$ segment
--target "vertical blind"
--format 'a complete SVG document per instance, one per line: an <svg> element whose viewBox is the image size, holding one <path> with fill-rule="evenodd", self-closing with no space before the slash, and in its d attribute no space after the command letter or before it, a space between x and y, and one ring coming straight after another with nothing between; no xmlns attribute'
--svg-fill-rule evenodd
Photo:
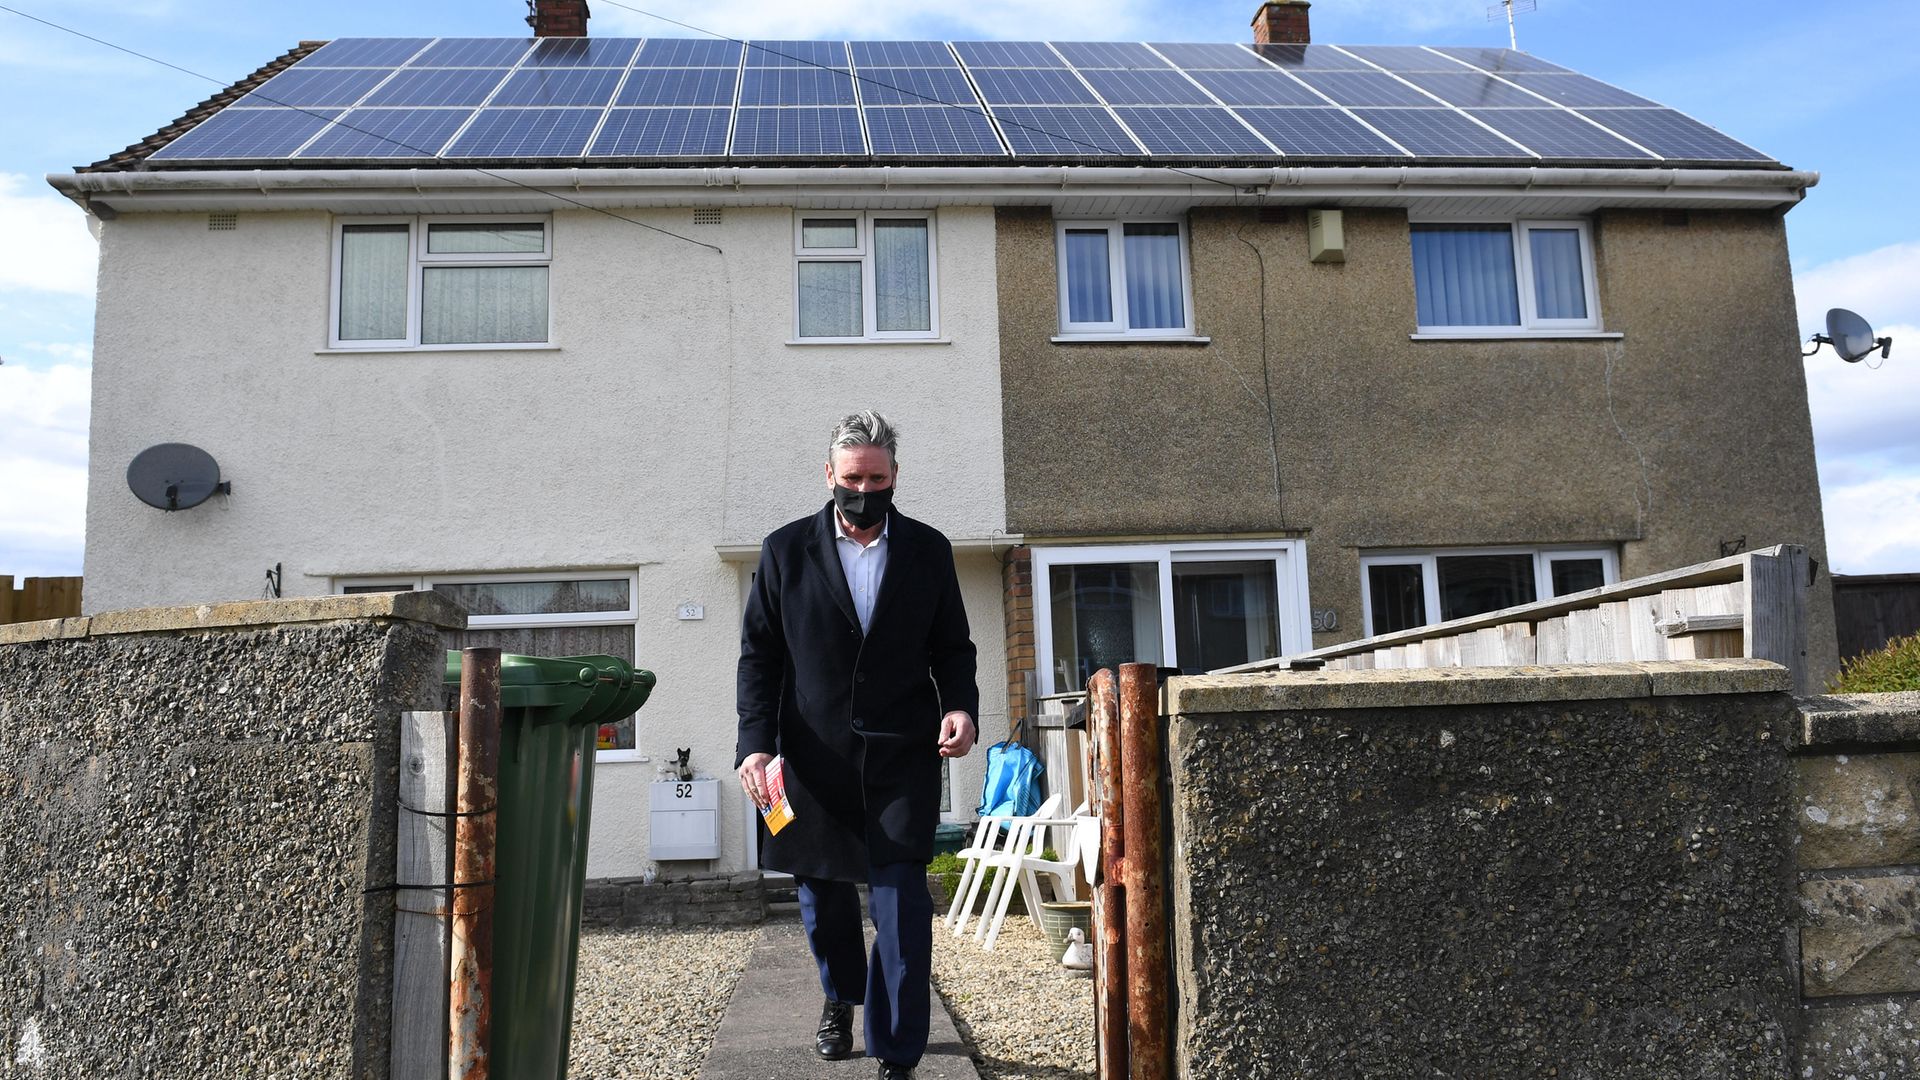
<svg viewBox="0 0 1920 1080"><path fill-rule="evenodd" d="M1548 228L1529 228L1527 233L1535 293L1537 316L1543 319L1586 319L1588 315L1580 245L1580 232L1576 229Z"/></svg>
<svg viewBox="0 0 1920 1080"><path fill-rule="evenodd" d="M391 341L407 338L407 284L409 268L409 228L406 224L343 225L341 240L341 272L338 336L340 340Z"/></svg>
<svg viewBox="0 0 1920 1080"><path fill-rule="evenodd" d="M931 331L931 286L927 221L910 219L880 219L873 222L874 261L877 329L881 331Z"/></svg>
<svg viewBox="0 0 1920 1080"><path fill-rule="evenodd" d="M1420 326L1518 326L1520 322L1511 226L1475 224L1415 224L1411 230L1418 322Z"/></svg>
<svg viewBox="0 0 1920 1080"><path fill-rule="evenodd" d="M1180 231L1177 223L1131 223L1123 226L1128 315L1130 327L1137 329L1176 329L1186 326L1181 270Z"/></svg>
<svg viewBox="0 0 1920 1080"><path fill-rule="evenodd" d="M1065 250L1069 323L1108 323L1113 320L1109 255L1109 235L1107 229L1068 229L1065 234Z"/></svg>

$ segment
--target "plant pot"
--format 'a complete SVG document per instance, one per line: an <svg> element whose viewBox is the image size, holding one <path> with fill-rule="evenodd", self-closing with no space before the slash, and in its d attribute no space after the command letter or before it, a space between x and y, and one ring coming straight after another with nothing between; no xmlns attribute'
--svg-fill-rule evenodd
<svg viewBox="0 0 1920 1080"><path fill-rule="evenodd" d="M1068 934L1070 929L1077 927L1082 931L1085 940L1091 940L1091 901L1066 901L1062 902L1042 902L1040 916L1041 928L1049 944L1050 954L1056 961L1069 943Z"/></svg>

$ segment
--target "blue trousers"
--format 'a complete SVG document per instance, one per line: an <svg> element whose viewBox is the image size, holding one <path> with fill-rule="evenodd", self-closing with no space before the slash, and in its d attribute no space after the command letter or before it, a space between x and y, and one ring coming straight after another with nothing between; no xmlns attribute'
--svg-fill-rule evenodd
<svg viewBox="0 0 1920 1080"><path fill-rule="evenodd" d="M925 865L914 861L869 866L869 908L876 934L870 958L865 947L859 897L855 884L798 877L798 897L805 929L826 997L837 1001L864 1004L865 1045L868 1056L907 1067L917 1066L927 1047L930 1016L930 984L933 904L927 889Z"/></svg>

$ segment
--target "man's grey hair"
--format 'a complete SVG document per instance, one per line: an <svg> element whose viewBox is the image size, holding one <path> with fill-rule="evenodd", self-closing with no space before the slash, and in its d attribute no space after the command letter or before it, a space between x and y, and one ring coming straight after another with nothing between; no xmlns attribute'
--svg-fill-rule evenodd
<svg viewBox="0 0 1920 1080"><path fill-rule="evenodd" d="M880 446L887 450L891 464L897 465L898 429L878 413L871 410L863 410L842 418L832 430L828 450L828 462L834 450L866 445Z"/></svg>

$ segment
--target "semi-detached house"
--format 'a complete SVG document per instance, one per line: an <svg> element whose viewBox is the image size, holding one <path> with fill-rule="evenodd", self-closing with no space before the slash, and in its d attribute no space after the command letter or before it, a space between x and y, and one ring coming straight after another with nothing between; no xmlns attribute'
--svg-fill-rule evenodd
<svg viewBox="0 0 1920 1080"><path fill-rule="evenodd" d="M1307 43L1306 3L1264 4L1250 43L756 41L586 38L583 2L538 0L533 39L349 39L302 43L138 145L51 182L89 211L101 249L86 572L92 610L254 597L275 567L285 594L437 588L474 613L466 640L537 654L627 654L662 676L640 723L609 732L596 775L592 877L642 874L650 859L648 785L679 746L708 774L729 773L738 611L764 533L821 505L824 434L845 411L877 407L905 429L898 505L952 537L980 657L985 735L1120 659L1207 669L1542 598L1777 542L1825 548L1782 218L1815 181L1679 112L1525 53L1477 47L1342 47ZM218 458L232 493L178 514L143 506L123 481L131 457L160 442L191 442ZM749 807L723 785L719 859L673 871L754 866ZM1816 671L1834 662L1830 591L1820 569L1809 606ZM949 818L970 817L983 767L977 753L952 767Z"/></svg>

